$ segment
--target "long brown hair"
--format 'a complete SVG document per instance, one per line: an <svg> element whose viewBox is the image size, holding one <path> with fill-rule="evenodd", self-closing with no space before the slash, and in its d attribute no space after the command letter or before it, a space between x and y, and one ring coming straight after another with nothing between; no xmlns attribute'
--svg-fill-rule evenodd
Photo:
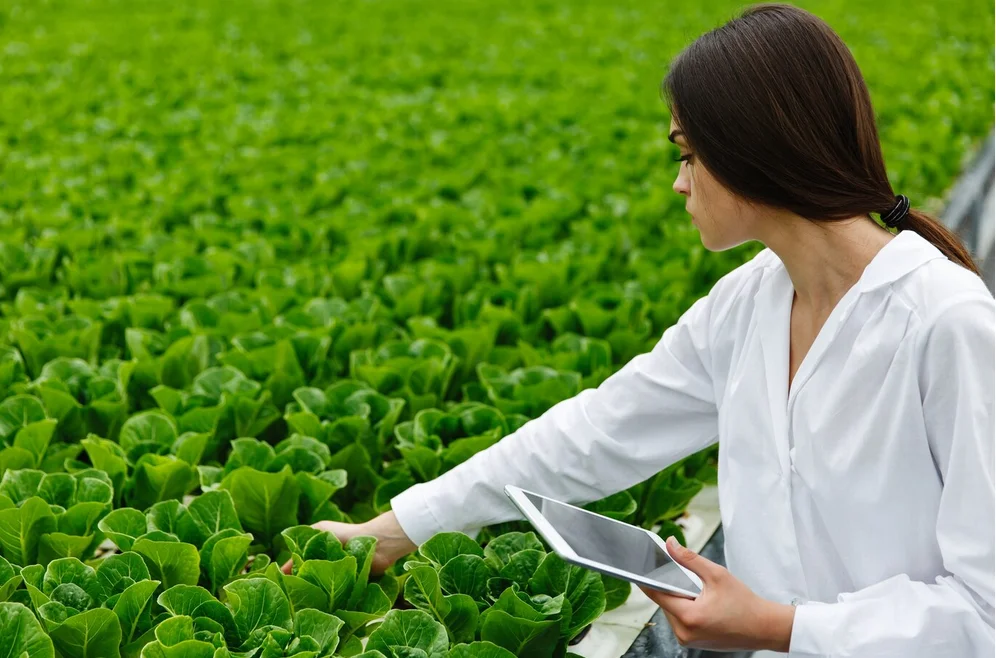
<svg viewBox="0 0 996 658"><path fill-rule="evenodd" d="M833 221L871 213L885 214L894 206L896 197L887 176L870 97L859 67L846 45L827 23L808 11L783 3L766 3L749 6L740 16L698 38L673 60L660 90L694 154L725 188L747 200L789 210L811 220ZM958 238L930 215L911 208L897 228L914 230L951 259L978 274L978 267Z"/></svg>

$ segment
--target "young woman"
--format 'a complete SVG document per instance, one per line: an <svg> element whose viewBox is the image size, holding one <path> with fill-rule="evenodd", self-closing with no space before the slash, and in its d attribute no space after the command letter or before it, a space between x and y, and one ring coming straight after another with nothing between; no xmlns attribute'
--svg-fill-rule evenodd
<svg viewBox="0 0 996 658"><path fill-rule="evenodd" d="M564 401L492 447L432 482L415 486L392 500L392 511L364 525L319 524L345 538L362 533L379 537L378 566L383 568L439 531L476 529L518 517L502 490L510 483L562 500L583 504L624 489L718 440L720 504L729 570L674 545L677 558L704 580L704 593L695 602L648 591L666 613L681 643L710 649L771 649L799 656L872 657L992 656L994 651L994 316L996 308L969 255L951 234L893 190L888 180L866 84L848 48L827 24L808 12L786 5L758 5L694 42L674 60L662 88L672 114L671 138L680 148L682 164L674 186L707 248L718 252L755 239L768 248L724 278L667 330L653 350L632 360L602 385Z"/></svg>

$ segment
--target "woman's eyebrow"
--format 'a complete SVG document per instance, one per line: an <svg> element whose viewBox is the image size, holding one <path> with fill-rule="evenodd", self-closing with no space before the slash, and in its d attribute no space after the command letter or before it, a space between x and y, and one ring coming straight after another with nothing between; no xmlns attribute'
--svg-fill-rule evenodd
<svg viewBox="0 0 996 658"><path fill-rule="evenodd" d="M668 139L671 143L676 143L675 138L678 136L684 136L683 132L679 130L674 130L669 134Z"/></svg>

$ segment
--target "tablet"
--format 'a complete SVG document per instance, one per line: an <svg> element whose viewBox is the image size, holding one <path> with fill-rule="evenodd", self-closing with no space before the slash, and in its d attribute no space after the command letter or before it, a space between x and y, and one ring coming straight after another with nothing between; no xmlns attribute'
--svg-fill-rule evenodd
<svg viewBox="0 0 996 658"><path fill-rule="evenodd" d="M557 554L567 562L653 589L692 599L701 593L702 583L697 575L673 561L667 552L666 543L653 532L507 484L505 492L526 518Z"/></svg>

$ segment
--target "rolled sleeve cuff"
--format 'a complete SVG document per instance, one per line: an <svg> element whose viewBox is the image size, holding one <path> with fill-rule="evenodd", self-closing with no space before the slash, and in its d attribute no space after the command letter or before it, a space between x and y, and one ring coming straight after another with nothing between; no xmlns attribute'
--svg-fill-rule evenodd
<svg viewBox="0 0 996 658"><path fill-rule="evenodd" d="M411 487L400 494L391 499L391 507L403 531L414 544L420 545L444 529L432 513L426 498L425 484L419 484Z"/></svg>
<svg viewBox="0 0 996 658"><path fill-rule="evenodd" d="M842 611L838 605L818 602L811 602L797 606L794 618L790 644L790 654L794 656L821 656L830 657L835 655L835 638L840 622L840 618Z"/></svg>

